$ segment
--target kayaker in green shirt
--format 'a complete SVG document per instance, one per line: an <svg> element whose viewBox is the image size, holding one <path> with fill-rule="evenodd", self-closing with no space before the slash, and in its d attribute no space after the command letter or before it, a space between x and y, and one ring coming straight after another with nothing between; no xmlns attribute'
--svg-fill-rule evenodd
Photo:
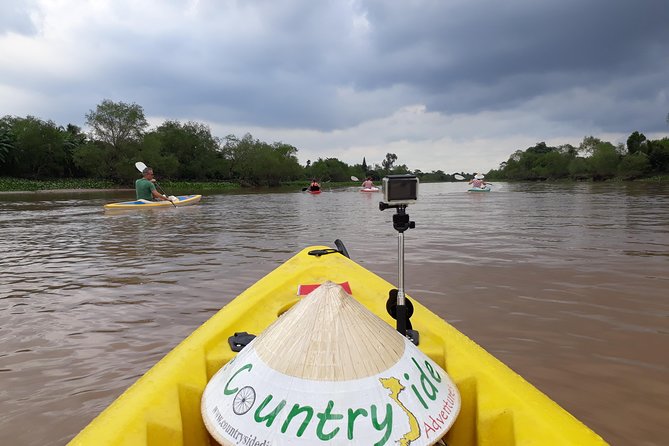
<svg viewBox="0 0 669 446"><path fill-rule="evenodd" d="M153 177L154 173L152 167L146 167L142 172L143 178L136 180L136 194L137 200L156 201L171 201L165 196L161 194L156 190L155 181Z"/></svg>

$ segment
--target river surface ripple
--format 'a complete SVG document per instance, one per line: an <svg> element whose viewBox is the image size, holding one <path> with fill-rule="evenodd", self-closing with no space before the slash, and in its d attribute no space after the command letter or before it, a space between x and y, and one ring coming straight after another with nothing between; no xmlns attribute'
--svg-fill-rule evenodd
<svg viewBox="0 0 669 446"><path fill-rule="evenodd" d="M379 194L359 194L355 188L327 190L318 197L298 192L224 194L207 196L196 206L135 212L103 213L103 203L128 199L128 192L0 195L0 418L0 444L65 444L98 413L180 341L235 296L305 246L343 239L353 259L395 284L397 280L397 234L392 227L392 210L378 211ZM463 183L421 184L420 201L407 209L417 228L405 233L405 290L493 354L613 444L662 445L669 436L669 186L642 184L499 184L491 194L467 194Z"/></svg>

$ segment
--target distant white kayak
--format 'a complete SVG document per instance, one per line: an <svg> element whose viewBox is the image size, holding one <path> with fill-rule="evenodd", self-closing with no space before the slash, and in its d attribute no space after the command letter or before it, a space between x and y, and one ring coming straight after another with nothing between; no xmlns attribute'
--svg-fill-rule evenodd
<svg viewBox="0 0 669 446"><path fill-rule="evenodd" d="M366 193L373 192L379 192L380 190L380 189L376 187L372 187L370 188L364 188L360 189L360 192L368 192Z"/></svg>
<svg viewBox="0 0 669 446"><path fill-rule="evenodd" d="M491 187L490 186L486 186L482 188L475 187L471 188L468 189L468 192L473 192L477 193L478 192L489 192L491 191Z"/></svg>

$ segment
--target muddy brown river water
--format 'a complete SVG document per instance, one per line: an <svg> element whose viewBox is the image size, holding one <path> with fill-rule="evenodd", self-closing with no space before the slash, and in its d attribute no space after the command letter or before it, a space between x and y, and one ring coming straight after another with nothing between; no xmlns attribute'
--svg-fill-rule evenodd
<svg viewBox="0 0 669 446"><path fill-rule="evenodd" d="M328 190L317 196L296 192L225 194L205 196L197 206L109 214L102 211L103 203L128 199L128 192L0 194L0 445L63 445L168 351L235 296L305 246L343 240L353 259L395 284L397 280L397 234L392 227L392 211L378 211L379 196L347 188ZM669 439L669 184L499 184L492 193L467 194L463 183L421 184L420 201L407 209L417 227L405 234L405 291L491 352L612 444L665 445Z"/></svg>

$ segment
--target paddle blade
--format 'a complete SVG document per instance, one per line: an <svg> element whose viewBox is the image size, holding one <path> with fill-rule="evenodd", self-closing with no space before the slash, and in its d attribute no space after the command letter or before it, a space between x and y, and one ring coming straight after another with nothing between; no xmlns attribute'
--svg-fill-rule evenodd
<svg viewBox="0 0 669 446"><path fill-rule="evenodd" d="M455 174L454 177L456 180L463 180L466 178L461 175L457 174Z"/></svg>
<svg viewBox="0 0 669 446"><path fill-rule="evenodd" d="M356 182L360 180L356 177L354 176L352 176L350 177L352 181L356 181Z"/></svg>
<svg viewBox="0 0 669 446"><path fill-rule="evenodd" d="M301 191L305 191L309 188L305 187L301 189L303 190Z"/></svg>
<svg viewBox="0 0 669 446"><path fill-rule="evenodd" d="M136 162L135 165L138 171L143 173L144 170L147 166L142 162Z"/></svg>

